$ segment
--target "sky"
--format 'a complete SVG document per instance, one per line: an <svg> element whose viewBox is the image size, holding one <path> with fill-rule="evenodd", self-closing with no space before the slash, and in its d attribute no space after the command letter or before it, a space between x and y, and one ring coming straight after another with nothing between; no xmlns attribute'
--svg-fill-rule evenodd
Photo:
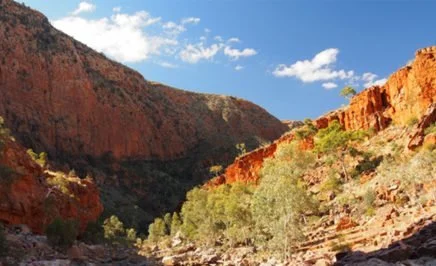
<svg viewBox="0 0 436 266"><path fill-rule="evenodd" d="M246 99L261 106L279 119L300 120L306 118L315 118L348 102L338 94L344 86L351 85L358 91L372 85L382 85L391 74L414 58L415 50L436 44L436 1L426 0L218 0L72 0L65 1L53 0L20 0L27 5L44 13L55 27L111 58L139 71L148 80L156 81L178 88L197 92L230 95Z"/></svg>

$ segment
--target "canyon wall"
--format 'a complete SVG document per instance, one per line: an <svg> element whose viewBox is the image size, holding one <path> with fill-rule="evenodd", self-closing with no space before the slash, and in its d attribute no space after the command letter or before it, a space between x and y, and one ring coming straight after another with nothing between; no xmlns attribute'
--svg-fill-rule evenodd
<svg viewBox="0 0 436 266"><path fill-rule="evenodd" d="M402 68L391 75L384 86L374 86L366 89L353 97L348 107L333 111L315 120L315 124L318 129L327 127L330 121L338 120L345 130L372 129L380 132L391 124L400 125L407 125L411 120L422 121L427 126L436 121L435 111L436 95L436 45L416 51L416 56L411 64ZM208 183L208 186L214 186L225 183L232 183L237 181L248 182L257 182L259 178L259 172L265 159L273 157L278 144L293 140L293 134L286 134L269 146L264 147L238 158L226 169L224 174ZM408 147L416 147L415 141L422 145L424 128L421 124L414 136L411 136L411 143Z"/></svg>

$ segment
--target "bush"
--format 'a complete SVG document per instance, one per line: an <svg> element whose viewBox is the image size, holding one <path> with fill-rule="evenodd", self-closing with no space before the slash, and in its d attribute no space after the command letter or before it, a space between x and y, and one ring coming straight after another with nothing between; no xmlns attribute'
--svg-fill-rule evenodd
<svg viewBox="0 0 436 266"><path fill-rule="evenodd" d="M151 223L148 230L149 234L148 239L153 242L158 242L160 238L166 236L167 234L166 230L167 232L166 226L164 220L160 218L156 218L152 224Z"/></svg>
<svg viewBox="0 0 436 266"><path fill-rule="evenodd" d="M407 121L408 122L406 122L409 127L413 126L419 122L419 119L415 116L410 117Z"/></svg>
<svg viewBox="0 0 436 266"><path fill-rule="evenodd" d="M76 239L78 235L78 225L76 221L72 220L63 220L57 217L52 223L47 226L46 231L47 238L50 245L56 248L65 249L71 247Z"/></svg>
<svg viewBox="0 0 436 266"><path fill-rule="evenodd" d="M94 244L98 244L102 242L104 238L104 236L103 227L97 222L89 222L82 236L82 240L87 243Z"/></svg>
<svg viewBox="0 0 436 266"><path fill-rule="evenodd" d="M106 239L113 244L119 244L123 242L124 241L125 233L124 224L119 220L117 216L113 215L111 217L106 219L103 224L104 236L105 240Z"/></svg>
<svg viewBox="0 0 436 266"><path fill-rule="evenodd" d="M434 122L434 123L430 125L430 126L425 129L425 135L431 134L433 134L431 133L436 134L436 122Z"/></svg>

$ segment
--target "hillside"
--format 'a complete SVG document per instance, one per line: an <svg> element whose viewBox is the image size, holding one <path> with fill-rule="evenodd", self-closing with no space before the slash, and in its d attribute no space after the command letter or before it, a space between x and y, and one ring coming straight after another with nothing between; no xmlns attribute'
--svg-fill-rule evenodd
<svg viewBox="0 0 436 266"><path fill-rule="evenodd" d="M121 203L127 209L139 206L140 223L145 224L155 215L167 210L173 210L180 204L186 190L208 178L208 168L215 164L227 165L236 154L235 143L246 143L248 148L253 148L264 142L272 141L281 135L288 127L259 107L245 100L225 96L201 94L180 90L146 80L137 72L107 58L52 27L45 16L11 0L1 0L0 5L0 89L2 93L0 100L0 115L4 117L6 125L21 144L38 152L47 152L53 167L67 171L73 169L82 177L90 173L105 192L102 196L108 213L119 212Z"/></svg>
<svg viewBox="0 0 436 266"><path fill-rule="evenodd" d="M157 218L150 229L149 241L157 241L160 250L150 250L150 243L143 244L142 253L162 258L163 263L169 265L188 265L193 261L199 264L216 262L225 265L396 265L433 265L436 252L434 244L435 207L436 139L436 46L418 50L412 63L391 75L385 85L367 88L352 98L348 106L331 112L313 121L307 120L269 145L265 145L238 157L223 173L210 181L203 187L190 191L180 213L182 218L181 235L166 235L156 229L161 221ZM168 238L173 240L171 248L164 245ZM188 245L199 246L196 250Z"/></svg>
<svg viewBox="0 0 436 266"><path fill-rule="evenodd" d="M436 264L436 46L420 49L408 64L391 74L384 85L372 85L349 98L349 104L315 119L280 121L255 104L235 97L189 92L144 79L141 74L96 52L53 27L44 15L12 0L0 0L0 265L156 265L297 266L432 265ZM336 52L325 59L325 52L311 60L280 66L291 77L297 65L316 65L318 71L351 76L350 72L332 70L339 49L327 49Z"/></svg>

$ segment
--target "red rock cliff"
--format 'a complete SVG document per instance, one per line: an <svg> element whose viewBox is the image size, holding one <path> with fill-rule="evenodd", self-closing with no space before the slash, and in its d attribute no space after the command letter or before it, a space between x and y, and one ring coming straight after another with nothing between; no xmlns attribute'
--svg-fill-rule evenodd
<svg viewBox="0 0 436 266"><path fill-rule="evenodd" d="M47 179L48 175L44 173L40 166L34 162L22 147L14 142L10 141L0 150L0 168L2 168L0 186L0 221L9 224L27 224L35 233L43 233L47 225L52 222L54 218L59 217L66 219L73 219L79 221L81 232L85 229L87 224L91 221L96 221L103 210L97 187L92 182L85 180L71 179L67 184L70 195L64 194L55 186L51 186L47 184Z"/></svg>
<svg viewBox="0 0 436 266"><path fill-rule="evenodd" d="M436 100L436 46L418 50L415 59L410 66L405 67L392 74L385 85L367 88L351 99L350 105L344 108L329 113L317 119L315 123L318 128L326 128L331 120L338 120L346 130L368 129L372 128L378 131L385 129L391 122L401 126L407 124L409 120L415 118L421 120L425 118L427 125L434 122L434 104ZM249 182L257 182L264 159L273 157L278 144L282 142L292 140L292 133L284 136L269 146L261 148L237 159L225 171L223 175L211 181L208 185L214 186L225 183L232 183L236 181ZM413 136L421 140L422 136ZM428 117L432 118L430 122Z"/></svg>
<svg viewBox="0 0 436 266"><path fill-rule="evenodd" d="M60 154L76 156L89 155L97 157L111 151L117 160L127 158L168 160L182 158L188 155L192 150L207 146L220 147L233 147L235 143L265 140L274 140L286 130L286 126L263 109L245 100L224 96L200 94L174 89L164 85L147 81L138 73L99 54L52 27L43 15L10 0L0 0L0 115L4 116L8 126L24 144L37 150L47 151L53 158Z"/></svg>

